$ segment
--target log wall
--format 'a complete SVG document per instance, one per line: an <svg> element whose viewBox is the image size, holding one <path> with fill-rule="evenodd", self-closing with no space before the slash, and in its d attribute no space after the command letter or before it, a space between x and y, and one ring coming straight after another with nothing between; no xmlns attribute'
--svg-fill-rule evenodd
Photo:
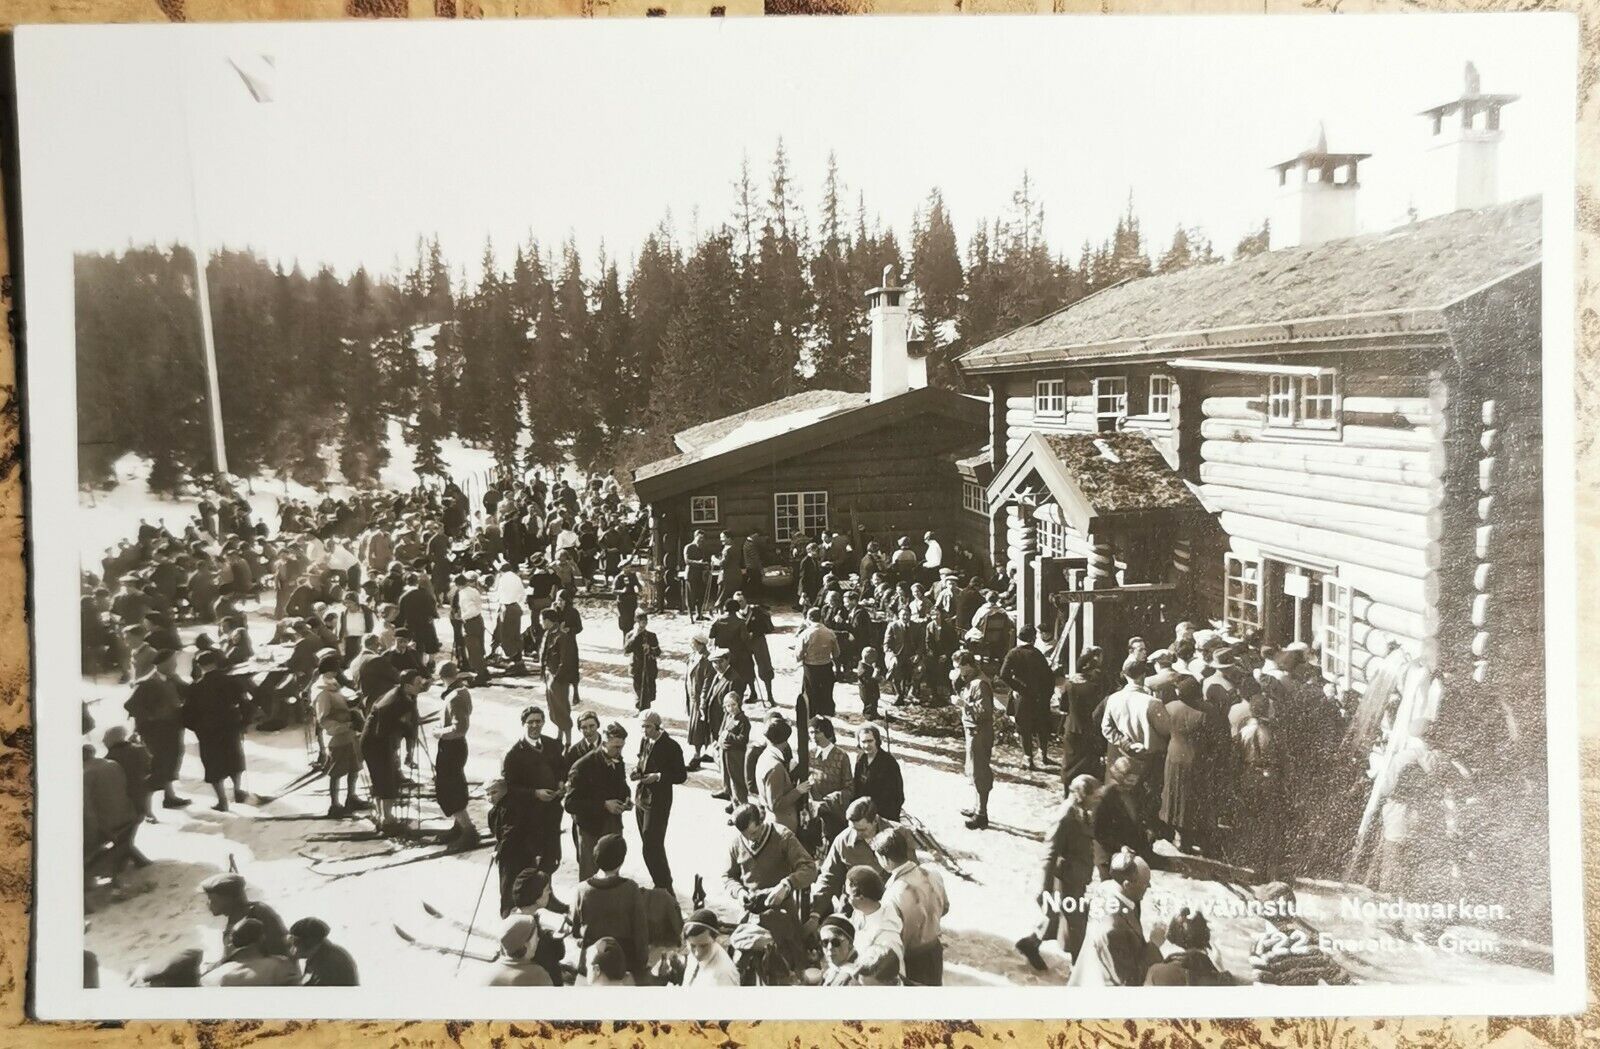
<svg viewBox="0 0 1600 1049"><path fill-rule="evenodd" d="M994 383L997 399L1003 397L1006 456L1012 455L1030 432L1091 433L1095 427L1092 381L1096 375L1127 375L1130 398L1128 428L1143 429L1215 512L1215 531L1198 525L1190 535L1174 535L1174 564L1201 619L1221 616L1223 552L1332 568L1352 592L1351 682L1359 689L1365 682L1367 665L1397 644L1424 661L1438 664L1444 565L1446 433L1450 426L1450 384L1437 374L1438 354L1368 351L1295 357L1295 363L1339 368L1340 425L1335 431L1269 430L1266 425L1268 375L1109 366L1023 373ZM1138 418L1150 373L1174 375L1173 406L1168 419ZM1066 412L1042 417L1034 412L1034 381L1045 377L1066 379ZM1068 552L1087 556L1088 539L1072 537ZM1021 554L1014 539L1005 548L1016 564ZM1007 533L1016 535L1015 511L1009 512Z"/></svg>
<svg viewBox="0 0 1600 1049"><path fill-rule="evenodd" d="M776 493L825 490L828 494L829 528L848 532L858 526L867 538L880 540L888 553L902 534L917 542L931 528L948 548L957 540L966 543L986 562L988 528L985 517L965 509L962 504L962 479L952 460L979 451L985 439L984 427L968 427L943 417L926 416L886 426L867 435L815 449L792 458L768 464L662 501L656 509L665 517L664 530L679 535L681 546L696 527L746 536L758 527L774 536ZM690 526L690 505L693 496L715 496L718 500L719 522L700 526Z"/></svg>

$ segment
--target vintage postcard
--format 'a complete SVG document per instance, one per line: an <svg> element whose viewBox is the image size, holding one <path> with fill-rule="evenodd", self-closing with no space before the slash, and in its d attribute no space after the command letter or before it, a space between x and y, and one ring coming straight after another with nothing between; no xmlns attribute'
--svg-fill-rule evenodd
<svg viewBox="0 0 1600 1049"><path fill-rule="evenodd" d="M15 49L38 791L32 1007L39 1018L871 1018L1559 1013L1582 1009L1573 500L1575 18L1501 15L1315 19L927 18L20 28Z"/></svg>

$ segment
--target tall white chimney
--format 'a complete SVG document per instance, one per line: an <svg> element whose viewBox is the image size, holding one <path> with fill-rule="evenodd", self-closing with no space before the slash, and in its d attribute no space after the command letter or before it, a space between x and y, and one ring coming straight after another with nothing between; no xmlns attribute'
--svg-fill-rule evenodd
<svg viewBox="0 0 1600 1049"><path fill-rule="evenodd" d="M1334 153L1329 151L1325 129L1319 121L1310 145L1298 155L1272 166L1277 175L1278 194L1270 226L1270 248L1317 244L1354 235L1360 232L1358 204L1358 164L1371 155L1364 153Z"/></svg>
<svg viewBox="0 0 1600 1049"><path fill-rule="evenodd" d="M1500 110L1520 97L1512 94L1482 94L1478 72L1470 60L1465 66L1463 94L1458 98L1423 111L1419 115L1428 118L1429 137L1423 167L1423 183L1418 192L1418 206L1423 216L1433 216L1458 210L1484 207L1497 202L1498 147L1502 138Z"/></svg>
<svg viewBox="0 0 1600 1049"><path fill-rule="evenodd" d="M899 286L893 265L883 269L882 285L867 292L871 338L871 373L870 398L874 403L926 385L926 362L920 358L913 359L909 351L910 311L907 301L907 289Z"/></svg>

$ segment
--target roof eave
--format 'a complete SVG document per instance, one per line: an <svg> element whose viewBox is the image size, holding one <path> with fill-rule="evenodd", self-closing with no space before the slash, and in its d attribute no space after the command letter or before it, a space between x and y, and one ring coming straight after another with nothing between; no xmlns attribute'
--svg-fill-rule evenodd
<svg viewBox="0 0 1600 1049"><path fill-rule="evenodd" d="M894 422L901 416L933 411L965 421L980 430L987 428L988 404L939 387L927 387L834 413L801 427L655 473L639 476L651 463L634 470L633 487L641 502L650 503L680 495L698 486L742 473L766 461L781 461L810 449Z"/></svg>
<svg viewBox="0 0 1600 1049"><path fill-rule="evenodd" d="M1386 344L1401 343L1406 349L1419 342L1425 345L1448 337L1442 307L1366 314L1354 314L1204 330L1013 351L1003 351L978 360L957 360L964 373L981 374L1028 370L1047 366L1113 360L1157 359L1221 351L1256 352L1287 349L1344 350L1379 348Z"/></svg>

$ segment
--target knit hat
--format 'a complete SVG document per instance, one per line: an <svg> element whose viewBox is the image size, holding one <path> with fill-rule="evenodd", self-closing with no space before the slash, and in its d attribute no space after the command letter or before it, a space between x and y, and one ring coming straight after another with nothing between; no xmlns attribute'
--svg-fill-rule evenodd
<svg viewBox="0 0 1600 1049"><path fill-rule="evenodd" d="M830 914L822 919L819 925L819 937L826 940L830 934L840 936L853 943L856 931L850 920L842 914Z"/></svg>
<svg viewBox="0 0 1600 1049"><path fill-rule="evenodd" d="M686 937L702 931L710 932L714 937L718 930L719 923L716 913L708 908L701 908L690 914L683 927L683 932Z"/></svg>
<svg viewBox="0 0 1600 1049"><path fill-rule="evenodd" d="M627 855L627 845L621 834L608 834L601 837L595 845L594 858L599 870L614 870L620 868Z"/></svg>

